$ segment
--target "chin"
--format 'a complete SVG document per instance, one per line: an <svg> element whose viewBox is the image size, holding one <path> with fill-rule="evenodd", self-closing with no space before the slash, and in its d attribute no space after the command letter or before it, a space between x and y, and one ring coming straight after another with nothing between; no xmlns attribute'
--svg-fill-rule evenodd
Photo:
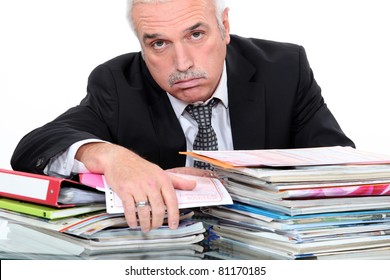
<svg viewBox="0 0 390 280"><path fill-rule="evenodd" d="M201 101L205 101L209 99L210 98L212 94L201 92L198 91L200 90L194 90L191 89L183 91L177 95L177 98L183 101L188 103L192 103Z"/></svg>

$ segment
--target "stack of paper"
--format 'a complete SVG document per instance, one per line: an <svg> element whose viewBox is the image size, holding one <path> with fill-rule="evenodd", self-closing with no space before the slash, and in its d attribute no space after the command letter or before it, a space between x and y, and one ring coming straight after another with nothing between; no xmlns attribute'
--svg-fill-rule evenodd
<svg viewBox="0 0 390 280"><path fill-rule="evenodd" d="M4 234L0 239L0 258L35 259L146 259L162 259L166 258L177 259L198 259L203 257L202 253L203 249L198 243L204 239L204 228L201 222L191 221L192 211L186 210L181 212L181 221L178 230L171 230L166 226L144 233L139 229L130 229L125 220L123 214L108 214L104 212L90 214L54 220L49 220L5 210L0 210L0 231Z"/></svg>
<svg viewBox="0 0 390 280"><path fill-rule="evenodd" d="M205 207L204 212L214 217L218 218L211 231L212 246L218 251L220 257L250 259L261 258L284 259L319 258L339 258L390 259L390 156L368 153L345 147L326 147L305 149L211 152L195 152L190 154L199 159L212 163L224 182L235 203L231 206Z"/></svg>
<svg viewBox="0 0 390 280"><path fill-rule="evenodd" d="M144 234L140 229L130 229L125 220L121 203L113 191L107 186L94 184L86 179L103 182L105 177L95 174L87 174L83 177L83 184L71 180L27 173L0 169L0 258L23 259L62 259L183 259L198 259L203 257L203 247L199 244L204 238L205 229L202 222L192 220L193 211L187 208L196 206L230 204L232 200L224 187L219 180L215 179L182 175L187 178L196 180L198 184L195 191L176 191L181 209L181 219L178 229L172 230L165 225Z"/></svg>

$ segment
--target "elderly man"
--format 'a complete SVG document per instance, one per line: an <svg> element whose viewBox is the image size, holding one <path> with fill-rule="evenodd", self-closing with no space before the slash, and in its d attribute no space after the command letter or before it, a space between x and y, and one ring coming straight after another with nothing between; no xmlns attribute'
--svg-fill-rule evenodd
<svg viewBox="0 0 390 280"><path fill-rule="evenodd" d="M130 23L141 45L142 52L122 55L97 67L89 77L87 95L78 106L70 109L53 121L35 130L23 138L16 149L11 162L14 169L63 176L87 170L91 172L104 174L108 183L120 197L124 206L126 219L130 227L135 228L139 223L143 232L161 226L167 210L170 229L178 227L179 217L175 188L190 190L196 186L194 182L181 179L165 171L184 172L203 174L199 169L191 169L193 162L178 152L195 149L253 149L286 148L343 145L354 146L353 142L344 135L337 122L325 104L319 87L314 79L303 48L299 46L256 39L248 39L230 34L228 10L222 0L134 0L128 2ZM199 135L204 128L197 118L198 109L212 118L203 134L211 135L213 140L203 145Z"/></svg>

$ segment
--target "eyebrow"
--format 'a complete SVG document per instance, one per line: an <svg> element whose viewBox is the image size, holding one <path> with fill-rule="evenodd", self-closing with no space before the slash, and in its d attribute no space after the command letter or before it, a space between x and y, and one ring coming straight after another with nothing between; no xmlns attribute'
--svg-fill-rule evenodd
<svg viewBox="0 0 390 280"><path fill-rule="evenodd" d="M159 33L154 33L150 34L146 33L143 36L143 42L146 42L146 40L154 39L159 37L163 35ZM205 24L201 22L199 22L195 24L184 30L184 33L190 31L192 31L202 26L205 26Z"/></svg>
<svg viewBox="0 0 390 280"><path fill-rule="evenodd" d="M204 23L200 22L199 22L195 24L194 25L184 30L184 32L192 31L200 27L205 25Z"/></svg>
<svg viewBox="0 0 390 280"><path fill-rule="evenodd" d="M158 33L149 34L147 33L146 32L143 36L143 42L144 42L149 39L154 39L162 35Z"/></svg>

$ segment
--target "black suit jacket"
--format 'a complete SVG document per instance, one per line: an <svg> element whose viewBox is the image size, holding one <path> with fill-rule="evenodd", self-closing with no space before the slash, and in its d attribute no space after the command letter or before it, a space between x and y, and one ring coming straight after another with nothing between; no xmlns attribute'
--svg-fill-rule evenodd
<svg viewBox="0 0 390 280"><path fill-rule="evenodd" d="M88 79L87 95L78 106L72 108L53 121L31 132L22 139L16 149L11 161L12 167L17 170L41 173L51 157L65 150L76 141L91 138L97 138L122 145L164 168L184 166L186 157L177 153L186 150L185 137L166 94L152 78L142 58L140 53L130 53L115 58L95 68ZM229 106L234 149L258 149L307 147L340 145L345 146L354 146L353 142L346 137L324 102L321 91L314 78L303 48L293 44L281 43L256 39L248 39L232 35L226 56Z"/></svg>

